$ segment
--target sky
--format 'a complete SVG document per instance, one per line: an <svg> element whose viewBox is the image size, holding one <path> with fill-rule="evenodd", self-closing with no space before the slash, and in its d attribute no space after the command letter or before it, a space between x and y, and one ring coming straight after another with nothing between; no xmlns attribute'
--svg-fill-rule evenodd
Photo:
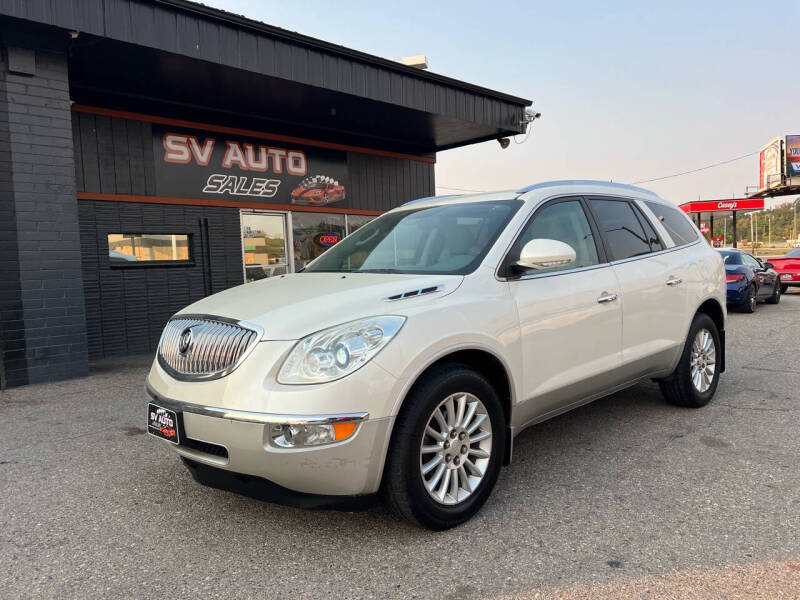
<svg viewBox="0 0 800 600"><path fill-rule="evenodd" d="M666 176L754 153L749 157L694 174L641 184L677 204L691 200L739 197L758 182L758 150L777 135L800 134L800 82L797 59L800 0L768 1L620 2L563 1L545 2L474 2L470 0L426 2L342 1L204 0L206 4L386 58L425 54L431 71L529 99L543 117L534 123L527 138L519 135L505 151L494 141L438 153L436 169L437 193L452 193L449 187L476 190L506 189L552 179L594 179L630 183Z"/></svg>

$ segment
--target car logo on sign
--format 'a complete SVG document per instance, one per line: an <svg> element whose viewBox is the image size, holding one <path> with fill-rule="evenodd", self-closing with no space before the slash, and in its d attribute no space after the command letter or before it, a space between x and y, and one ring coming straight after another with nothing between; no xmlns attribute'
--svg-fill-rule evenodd
<svg viewBox="0 0 800 600"><path fill-rule="evenodd" d="M191 328L187 328L180 334L178 349L181 354L186 354L191 346L193 339L193 334Z"/></svg>

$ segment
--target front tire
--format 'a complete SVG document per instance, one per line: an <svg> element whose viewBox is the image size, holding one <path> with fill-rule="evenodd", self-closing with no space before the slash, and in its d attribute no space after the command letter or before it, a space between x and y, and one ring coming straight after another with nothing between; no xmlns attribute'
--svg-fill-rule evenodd
<svg viewBox="0 0 800 600"><path fill-rule="evenodd" d="M780 288L781 292L781 294L786 294L787 292L789 287L788 284L781 284Z"/></svg>
<svg viewBox="0 0 800 600"><path fill-rule="evenodd" d="M781 296L782 291L781 290L781 286L779 282L776 282L774 287L773 292L770 297L766 301L767 303L772 304L779 304Z"/></svg>
<svg viewBox="0 0 800 600"><path fill-rule="evenodd" d="M678 406L697 408L704 406L710 402L714 395L719 381L719 360L722 351L719 333L714 321L705 313L697 313L692 323L681 358L674 372L666 379L659 381L661 391L667 401Z"/></svg>
<svg viewBox="0 0 800 600"><path fill-rule="evenodd" d="M430 529L444 530L464 522L473 516L487 500L499 475L506 442L506 425L503 410L496 391L483 376L464 365L454 364L434 369L419 380L409 394L398 417L387 458L381 492L386 505L399 516Z"/></svg>

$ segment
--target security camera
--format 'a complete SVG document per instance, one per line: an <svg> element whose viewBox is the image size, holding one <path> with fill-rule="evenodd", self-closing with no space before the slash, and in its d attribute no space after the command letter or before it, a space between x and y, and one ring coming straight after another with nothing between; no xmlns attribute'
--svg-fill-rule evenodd
<svg viewBox="0 0 800 600"><path fill-rule="evenodd" d="M502 149L506 149L510 145L510 141L509 138L497 138L497 140Z"/></svg>

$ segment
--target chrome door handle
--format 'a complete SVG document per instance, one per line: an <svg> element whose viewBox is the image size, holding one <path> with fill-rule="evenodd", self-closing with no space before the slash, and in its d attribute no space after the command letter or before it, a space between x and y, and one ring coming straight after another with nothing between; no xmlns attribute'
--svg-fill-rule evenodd
<svg viewBox="0 0 800 600"><path fill-rule="evenodd" d="M603 292L597 299L597 303L606 303L614 301L618 298L616 293L611 293Z"/></svg>
<svg viewBox="0 0 800 600"><path fill-rule="evenodd" d="M678 277L672 276L666 281L666 285L670 286L674 286L679 284L682 283L682 279Z"/></svg>

